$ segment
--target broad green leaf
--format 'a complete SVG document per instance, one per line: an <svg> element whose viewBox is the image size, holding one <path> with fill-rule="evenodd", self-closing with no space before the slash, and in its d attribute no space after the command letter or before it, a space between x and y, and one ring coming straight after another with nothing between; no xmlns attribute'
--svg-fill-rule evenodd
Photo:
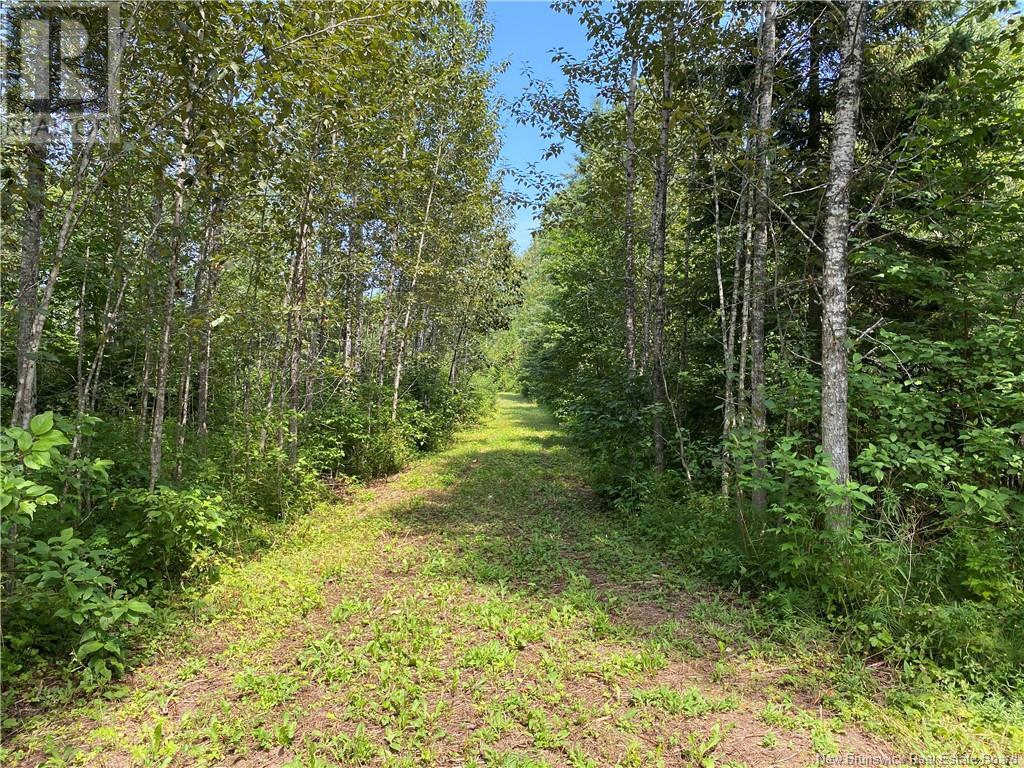
<svg viewBox="0 0 1024 768"><path fill-rule="evenodd" d="M44 413L36 415L31 419L29 427L32 434L38 436L43 435L48 432L53 428L54 417L52 410Z"/></svg>

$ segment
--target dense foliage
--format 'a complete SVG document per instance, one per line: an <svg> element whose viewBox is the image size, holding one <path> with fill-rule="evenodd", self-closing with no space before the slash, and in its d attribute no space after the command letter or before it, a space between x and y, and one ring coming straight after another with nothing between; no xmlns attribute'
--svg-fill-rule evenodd
<svg viewBox="0 0 1024 768"><path fill-rule="evenodd" d="M0 142L0 287L3 299L0 471L4 695L25 710L57 689L102 688L128 669L154 630L205 604L196 597L238 560L262 549L327 495L396 471L490 409L497 389L516 385L551 409L586 455L590 479L612 515L589 533L641 569L666 560L681 584L693 573L751 597L759 628L829 627L849 659L876 660L910 684L938 682L997 713L1024 709L1024 21L1011 1L909 3L877 0L647 3L558 0L584 24L592 50L580 59L556 50L567 90L537 80L513 110L553 142L548 154L579 148L574 175L544 192L540 230L522 261L511 253L509 208L496 167L499 129L483 4L354 2L121 2L123 55L111 58L119 83L119 137L67 133L67 123L94 103L51 100L52 125L27 112L14 58L5 75L5 113L33 124L34 142ZM498 576L503 591L536 550L550 564L573 555L539 530L518 543L478 535L522 560ZM4 50L24 44L22 22L54 11L26 3L4 10Z"/></svg>
<svg viewBox="0 0 1024 768"><path fill-rule="evenodd" d="M372 0L342 3L121 3L124 54L119 66L121 135L117 142L52 133L33 145L3 144L3 412L10 425L2 440L4 683L9 687L39 659L66 664L85 683L104 682L124 670L138 625L180 587L213 579L223 558L244 554L267 542L276 522L295 518L329 488L394 472L416 452L443 445L459 425L488 410L494 389L481 376L483 336L504 324L517 299L519 271L507 236L507 215L494 173L498 121L489 102L488 30L479 10L448 3L393 5ZM18 29L17 15L38 13L27 5L5 17L4 35ZM16 88L6 92L13 115L21 109Z"/></svg>
<svg viewBox="0 0 1024 768"><path fill-rule="evenodd" d="M853 162L841 288L849 325L838 341L843 380L821 365L828 337L823 270L836 200L841 113L853 114L840 85L855 54L841 14L858 4L764 2L750 6L570 4L596 43L589 59L563 61L572 88L563 97L541 82L524 101L524 119L575 139L583 150L573 179L550 200L529 257L528 313L516 325L525 391L549 404L588 454L595 486L687 567L727 584L767 594L780 610L822 616L864 655L882 655L909 674L977 681L1015 691L1024 680L1024 274L1024 92L1023 25L1005 4L861 3L867 16ZM826 376L848 388L849 482L824 436ZM610 106L581 111L574 95L583 84L599 87ZM659 219L658 190L666 193L668 213Z"/></svg>

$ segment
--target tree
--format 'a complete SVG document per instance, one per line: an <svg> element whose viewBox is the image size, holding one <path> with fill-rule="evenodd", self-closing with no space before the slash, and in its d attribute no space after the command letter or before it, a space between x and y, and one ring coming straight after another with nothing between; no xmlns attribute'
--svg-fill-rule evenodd
<svg viewBox="0 0 1024 768"><path fill-rule="evenodd" d="M665 403L666 394L664 378L665 274L668 202L668 188L670 179L669 154L669 138L673 108L672 65L674 31L666 21L661 34L661 65L662 83L657 155L655 161L651 235L652 293L650 353L652 399L655 409L652 418L652 435L655 468L662 472L665 466L664 443L661 409Z"/></svg>
<svg viewBox="0 0 1024 768"><path fill-rule="evenodd" d="M530 256L528 303L518 329L525 390L553 408L586 455L595 489L685 556L680 562L728 585L799 593L829 621L871 646L880 628L915 645L909 655L939 666L972 656L957 672L998 668L1000 680L1020 659L1014 629L985 631L985 651L956 628L963 617L1017 615L1024 604L1017 578L1024 401L1019 396L1024 278L1018 264L1024 230L1020 200L1024 151L1024 28L1007 4L773 3L754 4L726 3L721 17L708 5L562 3L585 25L593 50L576 59L557 53L571 84L562 95L539 83L526 99L540 124L575 139L582 154L568 183L550 195ZM644 325L636 376L629 374L628 228L622 202L631 196L637 205L651 204L651 236L638 242L637 312ZM671 113L665 138L662 22L672 13L687 14L671 44ZM950 640L943 652L917 632L922 614L935 618L936 631ZM589 108L577 98L581 82L596 84L602 101ZM627 89L633 56L640 62L635 104ZM681 444L659 433L669 417ZM670 175L665 184L662 148L668 145Z"/></svg>
<svg viewBox="0 0 1024 768"><path fill-rule="evenodd" d="M854 171L854 155L857 133L857 112L865 30L868 8L865 0L849 0L845 12L845 24L831 150L830 171L825 201L825 217L823 231L824 264L823 275L822 330L821 425L822 447L835 471L836 482L845 485L850 479L848 424L847 290L850 185ZM837 531L847 531L850 525L851 501L846 497L841 504L829 511L829 527Z"/></svg>
<svg viewBox="0 0 1024 768"><path fill-rule="evenodd" d="M755 511L763 511L767 502L763 473L767 419L765 400L765 319L766 263L769 223L769 146L772 121L775 59L775 32L776 0L764 0L762 15L758 80L754 122L755 128L752 153L756 162L753 184L753 238L751 246L751 282L749 290L750 354L750 406L753 430L756 436L754 451L755 477L756 486L750 495Z"/></svg>

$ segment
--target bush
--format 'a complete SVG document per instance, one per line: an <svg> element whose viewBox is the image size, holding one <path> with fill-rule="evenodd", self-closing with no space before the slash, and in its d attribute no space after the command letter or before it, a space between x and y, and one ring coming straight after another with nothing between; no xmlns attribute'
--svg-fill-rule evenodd
<svg viewBox="0 0 1024 768"><path fill-rule="evenodd" d="M399 471L417 452L444 446L459 427L494 407L494 390L482 385L452 387L437 366L421 364L409 368L409 390L392 419L389 407L370 407L370 403L389 403L389 393L371 385L324 404L315 422L304 423L298 461L293 462L275 437L287 427L280 415L264 416L204 442L176 459L187 469L187 483L147 490L141 455L134 450L134 426L117 421L99 433L97 418L86 416L78 424L57 423L52 412L35 417L27 431L12 427L0 435L2 523L4 572L4 668L7 679L43 656L68 662L86 685L103 683L123 672L127 663L126 638L168 590L215 578L224 552L248 551L265 542L270 525L306 511L324 494L323 476L367 479ZM77 430L82 437L113 451L125 464L80 455L70 459L58 450L69 443L64 431Z"/></svg>
<svg viewBox="0 0 1024 768"><path fill-rule="evenodd" d="M149 604L132 596L103 571L110 554L102 537L89 541L76 537L72 528L64 528L57 536L47 536L36 514L41 508L59 505L52 487L35 481L47 471L59 466L70 480L80 481L80 473L70 474L68 468L81 468L73 463L62 465L58 448L70 442L55 425L52 412L34 416L27 431L12 426L0 438L3 472L0 498L5 568L5 645L18 650L45 648L58 657L70 653L83 671L84 683L106 682L123 670L125 653L123 631L152 610Z"/></svg>
<svg viewBox="0 0 1024 768"><path fill-rule="evenodd" d="M225 528L230 520L239 514L228 505L220 495L210 494L199 488L179 490L160 485L153 491L142 489L128 489L120 492L112 498L112 506L128 519L138 521L127 530L128 542L137 553L133 570L142 573L159 571L168 581L190 569L198 554L205 550L215 550L220 547Z"/></svg>
<svg viewBox="0 0 1024 768"><path fill-rule="evenodd" d="M524 365L526 389L549 405L587 457L594 488L633 520L638 533L649 538L685 568L721 583L799 603L827 621L851 647L873 654L883 652L896 664L989 685L1018 686L1024 647L1020 625L1024 601L1024 337L997 319L982 316L969 336L931 339L882 330L871 354L851 356L850 383L852 481L840 488L812 433L818 415L821 382L801 364L774 358L767 394L770 427L764 475L754 479L754 435L738 429L726 447L734 469L732 499L721 499L713 470L720 470L722 453L712 438L686 441L698 465L687 480L678 459L661 475L652 472L650 432L653 413L644 377L627 377L619 358L599 359L600 349L582 352L555 331L528 346ZM825 529L825 512L846 498L855 510L850 532L838 537ZM755 487L767 491L767 509L756 514L748 501ZM697 415L711 409L698 401L692 406Z"/></svg>
<svg viewBox="0 0 1024 768"><path fill-rule="evenodd" d="M32 548L19 562L20 583L9 601L8 621L12 623L14 635L20 627L32 635L33 646L48 646L56 657L73 650L74 659L84 670L86 683L105 682L124 671L125 651L123 632L153 610L148 603L132 597L100 570L107 551L95 545L103 542L88 542L75 537L72 529L68 528L46 541L36 541Z"/></svg>

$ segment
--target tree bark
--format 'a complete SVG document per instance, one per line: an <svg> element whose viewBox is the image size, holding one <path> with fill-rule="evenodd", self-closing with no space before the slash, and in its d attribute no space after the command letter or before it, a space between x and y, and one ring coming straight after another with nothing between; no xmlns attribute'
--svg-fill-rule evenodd
<svg viewBox="0 0 1024 768"><path fill-rule="evenodd" d="M655 407L652 419L652 437L656 472L663 472L665 467L664 442L661 410L665 400L663 348L665 319L665 271L667 228L667 193L669 181L669 137L672 109L672 82L671 78L672 60L672 31L667 26L662 30L663 66L658 151L655 167L655 179L652 209L653 307L651 326L651 347L650 352L652 403Z"/></svg>
<svg viewBox="0 0 1024 768"><path fill-rule="evenodd" d="M829 458L839 484L845 484L850 480L848 435L847 306L847 254L849 231L849 188L853 177L860 79L867 10L866 0L850 0L846 5L845 24L831 152L829 179L825 200L825 215L823 231L824 254L822 312L821 438L823 451ZM827 525L832 531L845 532L851 523L851 502L847 499L827 512Z"/></svg>
<svg viewBox="0 0 1024 768"><path fill-rule="evenodd" d="M140 398L139 407L139 420L137 438L140 453L144 449L147 431L147 420L149 412L149 383L152 372L152 348L150 334L144 333L144 354L143 369L139 389ZM163 201L160 181L158 177L154 184L152 209L151 216L152 226L149 240L144 248L146 265L154 263L155 259L155 238L163 218ZM148 307L155 301L153 294L153 285L148 283L145 298Z"/></svg>
<svg viewBox="0 0 1024 768"><path fill-rule="evenodd" d="M312 191L311 185L307 185L301 205L289 291L288 347L288 377L287 396L281 399L289 407L288 424L290 441L288 447L289 460L293 463L297 462L298 440L298 414L302 404L302 393L300 389L307 273L306 264L309 222L309 208Z"/></svg>
<svg viewBox="0 0 1024 768"><path fill-rule="evenodd" d="M624 228L625 270L624 292L625 314L625 352L629 374L635 374L637 365L636 356L636 314L634 205L635 189L635 118L638 65L637 58L632 58L625 110L626 128L624 166L625 175Z"/></svg>
<svg viewBox="0 0 1024 768"><path fill-rule="evenodd" d="M377 385L383 388L389 344L389 332L393 324L393 307L396 297L399 276L397 267L392 266L389 282L386 292L384 314L382 319L379 340L377 376ZM398 238L397 229L393 237L394 244L393 249L397 259L397 242Z"/></svg>
<svg viewBox="0 0 1024 768"><path fill-rule="evenodd" d="M107 343L113 330L116 326L121 307L131 276L130 271L126 269L112 304L108 301L104 314L104 319L96 349L90 366L82 386L78 407L78 414L80 418L90 407L94 408L98 398L94 395ZM76 432L75 440L80 439L80 434ZM74 447L71 452L72 456L76 455Z"/></svg>
<svg viewBox="0 0 1024 768"><path fill-rule="evenodd" d="M320 309L317 319L315 336L310 342L307 357L307 369L305 379L305 394L303 400L303 412L309 412L312 408L317 392L317 386L319 378L319 362L329 341L326 330L327 324L327 301L323 300L320 304ZM326 249L326 243L321 248Z"/></svg>
<svg viewBox="0 0 1024 768"><path fill-rule="evenodd" d="M444 149L444 138L442 134L438 141L438 146L418 241L414 268L400 334L399 335L392 389L391 418L395 419L397 415L400 387L404 355L407 343L407 333L413 306L416 299L415 293L426 239L426 234L435 192L437 180Z"/></svg>
<svg viewBox="0 0 1024 768"><path fill-rule="evenodd" d="M26 428L35 410L35 359L30 357L31 341L31 331L37 309L42 229L46 198L47 128L43 123L41 137L27 145L26 203L22 237L17 304L19 323L18 329L17 388L11 416L11 425Z"/></svg>
<svg viewBox="0 0 1024 768"><path fill-rule="evenodd" d="M61 269L64 256L73 231L84 209L82 205L82 187L93 149L98 137L94 130L85 143L74 150L72 164L75 169L71 196L58 233L52 261L42 296L38 296L38 277L43 217L45 210L45 196L46 142L45 138L30 149L29 194L22 240L22 255L19 270L19 328L16 389L11 421L12 425L26 427L35 413L36 399L37 359L41 346L47 315Z"/></svg>
<svg viewBox="0 0 1024 768"><path fill-rule="evenodd" d="M712 187L715 240L715 268L719 305L719 318L723 349L723 407L721 461L721 492L723 497L728 497L730 493L731 469L729 458L729 443L735 411L733 392L735 368L735 338L736 306L740 263L740 248L736 250L732 284L732 305L727 304L722 259L722 232L719 184L717 172L712 157ZM743 225L743 192L741 189L740 202L740 231Z"/></svg>
<svg viewBox="0 0 1024 768"><path fill-rule="evenodd" d="M174 185L174 198L172 220L172 238L168 265L156 375L156 383L152 416L150 453L149 489L153 491L161 476L163 427L167 386L168 384L174 309L177 290L178 268L184 235L184 202L185 186L188 169L187 156L190 137L191 105L182 125L182 141Z"/></svg>
<svg viewBox="0 0 1024 768"><path fill-rule="evenodd" d="M200 363L197 386L196 421L197 433L202 439L208 435L209 373L212 354L212 330L210 312L220 273L221 265L213 260L213 256L218 246L218 238L224 204L222 198L216 198L211 215L213 222L207 233L207 239L204 247L206 252L207 268L206 282L201 304L202 326L200 342ZM200 446L205 452L205 441Z"/></svg>
<svg viewBox="0 0 1024 768"><path fill-rule="evenodd" d="M749 367L751 284L751 260L750 247L752 236L753 185L751 183L746 204L747 218L737 246L742 252L741 309L740 314L738 370L736 385L736 408L735 421L736 425L747 425L749 413L749 382L748 371Z"/></svg>
<svg viewBox="0 0 1024 768"><path fill-rule="evenodd" d="M755 486L751 495L754 511L764 511L767 500L766 489L762 487L765 478L766 428L765 381L765 319L766 259L768 235L768 176L769 170L768 149L771 130L776 39L775 32L776 0L765 0L763 6L755 146L756 169L755 173L754 232L751 253L750 349L751 353L751 423L755 438L753 462Z"/></svg>
<svg viewBox="0 0 1024 768"><path fill-rule="evenodd" d="M214 225L212 210L207 223L196 271L188 320L186 324L185 350L180 383L179 410L174 472L174 481L180 482L183 469L183 458L192 397L192 372L196 341L192 335L197 321L205 322L205 318L201 314L201 310L206 305L203 298L209 277L209 260L212 250L212 236Z"/></svg>
<svg viewBox="0 0 1024 768"><path fill-rule="evenodd" d="M80 441L80 433L81 419L84 413L87 400L85 364L85 336L86 314L87 279L89 272L89 249L87 248L82 280L80 286L78 306L76 314L76 330L75 334L77 350L76 375L76 428L69 454L71 458L75 458ZM111 289L108 286L107 305L109 307Z"/></svg>
<svg viewBox="0 0 1024 768"><path fill-rule="evenodd" d="M450 386L454 386L457 380L458 364L459 356L465 327L465 323L460 323L452 353L452 357L449 370L448 381Z"/></svg>

